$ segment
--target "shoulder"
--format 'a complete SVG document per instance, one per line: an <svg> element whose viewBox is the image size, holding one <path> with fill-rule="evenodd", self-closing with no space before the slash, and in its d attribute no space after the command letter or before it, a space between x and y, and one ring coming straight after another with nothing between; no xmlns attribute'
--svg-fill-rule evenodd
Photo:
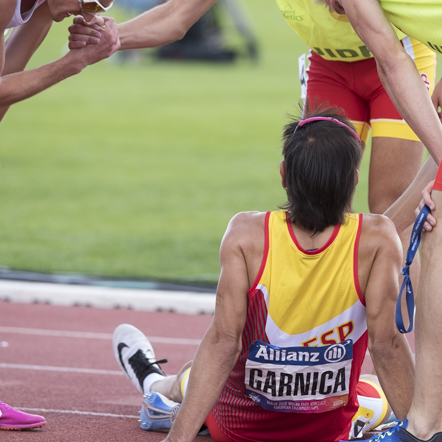
<svg viewBox="0 0 442 442"><path fill-rule="evenodd" d="M266 212L255 212L242 212L235 215L230 221L228 225L221 244L221 251L234 249L241 250L246 258L251 253L258 253L264 248L265 228L265 224Z"/></svg>
<svg viewBox="0 0 442 442"><path fill-rule="evenodd" d="M384 215L374 214L364 214L362 223L361 236L360 240L362 245L364 245L374 251L378 251L388 250L394 253L401 250L400 240L393 221Z"/></svg>
<svg viewBox="0 0 442 442"><path fill-rule="evenodd" d="M362 215L362 231L368 233L366 232L371 232L375 233L379 235L392 235L393 233L397 236L395 225L391 219L384 215L376 214L372 214L368 213Z"/></svg>
<svg viewBox="0 0 442 442"><path fill-rule="evenodd" d="M264 234L266 212L248 211L250 212L241 212L235 215L230 221L226 231L225 238L235 239L245 244L250 239L252 239L257 233L262 231L263 236Z"/></svg>
<svg viewBox="0 0 442 442"><path fill-rule="evenodd" d="M2 33L7 29L8 25L13 17L16 6L16 0L0 0L0 30Z"/></svg>

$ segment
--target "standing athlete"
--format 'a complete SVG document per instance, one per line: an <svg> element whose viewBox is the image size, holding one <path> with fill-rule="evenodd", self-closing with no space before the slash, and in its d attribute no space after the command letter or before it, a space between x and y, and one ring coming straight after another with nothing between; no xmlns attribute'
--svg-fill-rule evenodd
<svg viewBox="0 0 442 442"><path fill-rule="evenodd" d="M95 13L109 9L112 3L110 0L0 0L0 35L5 34L8 29L13 28L5 40L0 37L0 121L10 105L30 97L68 77L79 73L87 66L108 57L119 48L119 41L115 23L112 18L93 17ZM58 22L71 15L82 15L83 19L90 22L88 43L92 43L85 47L77 50L71 50L60 59L35 69L23 72L29 60L45 38L53 22Z"/></svg>
<svg viewBox="0 0 442 442"><path fill-rule="evenodd" d="M276 0L279 8L288 24L310 48L306 79L306 99L310 104L327 102L345 111L345 115L349 117L365 147L372 128L372 146L370 163L368 198L370 213L384 213L401 195L413 180L422 165L424 149L416 135L402 118L389 97L378 76L375 59L353 29L346 16L342 15L311 0ZM436 54L422 43L405 35L400 30L394 29L404 49L414 62L431 96L434 88ZM400 234L404 252L408 247L412 226ZM413 267L416 288L418 283L419 267L415 261Z"/></svg>
<svg viewBox="0 0 442 442"><path fill-rule="evenodd" d="M231 220L223 239L220 252L221 269L214 318L192 362L185 365L176 376L165 376L159 367L147 338L138 330L127 324L120 325L114 333L113 347L117 361L139 391L146 394L141 414L141 429L167 429L174 423L166 441L192 441L205 422L214 441L296 441L335 442L377 426L388 414L384 394L376 383L359 379L368 343L380 384L395 414L404 419L411 402L413 391L413 360L407 341L397 330L393 321L398 289L398 273L402 255L400 242L392 222L381 215L354 215L350 213L362 152L358 136L346 118L326 109L310 114L307 107L304 120L292 122L285 127L283 153L280 171L288 201L283 210L265 213L253 212L240 213Z"/></svg>
<svg viewBox="0 0 442 442"><path fill-rule="evenodd" d="M440 95L434 101L435 109L427 93L414 64L405 52L393 29L393 25L408 35L420 41L436 53L442 53L442 0L429 0L424 2L417 0L396 1L378 0L325 0L326 4L339 14L345 14L361 39L373 54L376 60L381 80L400 113L420 138L439 167L434 184L432 195L436 209L432 214L439 226L425 235L422 245L422 271L419 286L420 295L416 301L416 374L415 393L408 417L395 433L382 435L384 441L413 441L442 440L442 420L440 412L442 408L442 357L439 352L434 352L442 343L442 325L440 318L442 311L442 262L440 258L440 248L442 244L442 211L442 167L440 163L442 156L442 128L437 112L442 102Z"/></svg>

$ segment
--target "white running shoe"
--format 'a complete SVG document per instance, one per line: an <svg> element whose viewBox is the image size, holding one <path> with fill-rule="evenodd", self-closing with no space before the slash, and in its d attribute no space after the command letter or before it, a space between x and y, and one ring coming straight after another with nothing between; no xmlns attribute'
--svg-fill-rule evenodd
<svg viewBox="0 0 442 442"><path fill-rule="evenodd" d="M166 376L158 364L167 362L167 360L156 361L154 351L147 337L139 330L135 327L129 324L121 324L115 330L113 336L113 349L116 360L128 378L139 391L144 394L143 384L146 377L152 373L156 373L162 376Z"/></svg>

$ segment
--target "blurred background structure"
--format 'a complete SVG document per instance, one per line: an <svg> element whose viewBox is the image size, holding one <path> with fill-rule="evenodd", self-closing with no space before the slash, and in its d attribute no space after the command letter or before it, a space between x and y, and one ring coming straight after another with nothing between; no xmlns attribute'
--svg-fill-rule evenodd
<svg viewBox="0 0 442 442"><path fill-rule="evenodd" d="M258 58L258 44L249 13L240 0L220 0L210 9L191 27L182 40L163 46L153 51L154 57L161 60L173 59L178 60L194 60L212 62L234 62L239 57L256 62ZM118 5L130 13L136 15L146 11L160 4L162 0L121 0ZM134 50L119 52L119 58L123 61L135 62L140 60L143 51ZM228 38L228 33L236 33L240 41L240 45L235 48L229 47Z"/></svg>

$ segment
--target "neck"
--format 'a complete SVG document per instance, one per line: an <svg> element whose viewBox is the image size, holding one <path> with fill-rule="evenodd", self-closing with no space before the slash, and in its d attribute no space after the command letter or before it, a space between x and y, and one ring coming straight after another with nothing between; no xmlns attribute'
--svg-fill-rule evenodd
<svg viewBox="0 0 442 442"><path fill-rule="evenodd" d="M293 231L299 243L303 249L307 250L318 249L324 246L327 242L331 236L336 226L329 226L321 232L315 232L311 230L303 228L304 227L292 223Z"/></svg>

